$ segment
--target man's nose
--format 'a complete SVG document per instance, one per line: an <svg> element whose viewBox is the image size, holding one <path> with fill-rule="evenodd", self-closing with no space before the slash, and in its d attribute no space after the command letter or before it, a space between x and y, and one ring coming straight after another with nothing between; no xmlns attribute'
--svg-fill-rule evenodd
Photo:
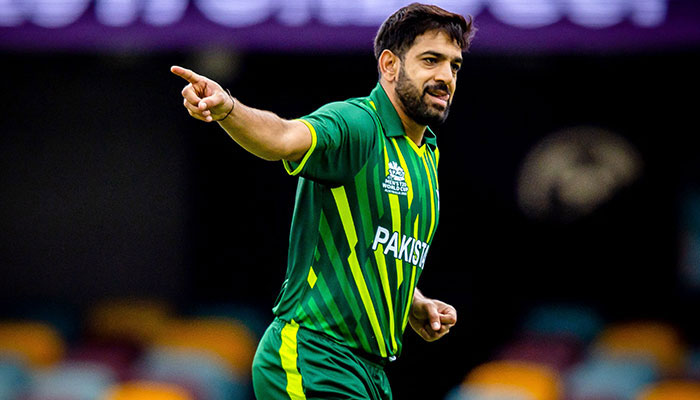
<svg viewBox="0 0 700 400"><path fill-rule="evenodd" d="M437 71L435 79L439 82L443 82L449 85L453 82L454 78L453 70L451 65L449 62L441 63L441 64Z"/></svg>

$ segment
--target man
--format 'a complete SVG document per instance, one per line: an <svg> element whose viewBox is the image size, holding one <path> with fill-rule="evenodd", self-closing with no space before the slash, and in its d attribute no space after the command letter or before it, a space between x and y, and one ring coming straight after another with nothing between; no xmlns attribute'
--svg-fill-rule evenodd
<svg viewBox="0 0 700 400"><path fill-rule="evenodd" d="M300 176L290 237L288 265L285 280L273 311L276 317L260 342L253 365L253 384L258 399L391 399L391 391L383 366L400 355L403 331L408 323L424 339L431 342L447 334L457 319L455 308L443 302L425 297L416 287L439 219L438 152L434 133L427 126L445 121L455 92L457 74L474 32L471 20L436 7L414 3L397 11L384 22L374 41L380 79L370 96L328 104L308 116L292 121L242 104L213 81L181 67L173 66L170 71L190 82L182 92L186 109L192 117L208 122L216 121L241 147L266 160L281 160L289 174Z"/></svg>

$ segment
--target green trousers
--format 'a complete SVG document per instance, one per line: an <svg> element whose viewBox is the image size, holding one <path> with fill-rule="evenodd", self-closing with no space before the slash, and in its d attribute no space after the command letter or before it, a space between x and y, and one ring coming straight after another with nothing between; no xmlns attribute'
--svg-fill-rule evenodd
<svg viewBox="0 0 700 400"><path fill-rule="evenodd" d="M303 399L353 399L392 400L392 395L390 386L382 364L357 354L347 347L322 334L301 327L292 321L288 323L276 318L266 331L259 344L253 363L252 376L255 395L258 400Z"/></svg>

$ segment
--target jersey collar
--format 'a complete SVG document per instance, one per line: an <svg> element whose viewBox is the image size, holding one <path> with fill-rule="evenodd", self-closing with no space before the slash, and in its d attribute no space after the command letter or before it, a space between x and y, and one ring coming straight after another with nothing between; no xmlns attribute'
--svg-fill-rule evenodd
<svg viewBox="0 0 700 400"><path fill-rule="evenodd" d="M376 87L371 91L369 98L375 105L384 130L385 135L389 137L397 137L406 135L402 123L398 114L381 84L377 83ZM424 135L424 142L434 147L436 146L436 134L427 126Z"/></svg>

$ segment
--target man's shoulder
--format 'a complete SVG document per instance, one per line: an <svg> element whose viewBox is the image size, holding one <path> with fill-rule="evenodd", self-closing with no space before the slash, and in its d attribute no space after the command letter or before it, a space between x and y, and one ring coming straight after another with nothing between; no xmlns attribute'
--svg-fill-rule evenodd
<svg viewBox="0 0 700 400"><path fill-rule="evenodd" d="M371 122L372 118L371 111L368 105L368 97L355 97L340 101L331 102L324 105L312 114L324 113L336 115L349 121L357 119L363 122Z"/></svg>

